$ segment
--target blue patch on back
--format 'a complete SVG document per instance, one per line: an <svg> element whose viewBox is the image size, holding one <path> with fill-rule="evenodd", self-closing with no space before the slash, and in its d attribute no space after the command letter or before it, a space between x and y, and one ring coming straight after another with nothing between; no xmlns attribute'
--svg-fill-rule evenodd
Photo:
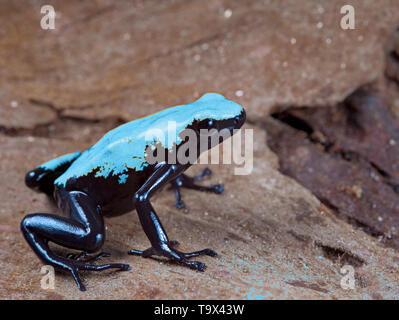
<svg viewBox="0 0 399 320"><path fill-rule="evenodd" d="M84 152L80 156L63 175L56 179L55 184L65 186L68 179L72 177L78 178L96 170L95 176L107 178L110 174L119 176L118 183L125 183L127 179L127 172L129 168L138 171L142 171L148 164L145 158L146 147L160 141L166 149L170 149L174 144L178 145L182 142L178 135L181 132L196 119L200 121L205 119L224 120L233 118L241 113L243 109L240 105L223 97L222 95L214 93L207 93L196 101L188 104L171 107L146 117L129 122L110 131L106 134L95 144ZM176 130L172 133L168 133L168 122L172 121L176 123Z"/></svg>
<svg viewBox="0 0 399 320"><path fill-rule="evenodd" d="M77 152L73 153L67 154L51 160L39 166L38 168L41 168L47 170L53 171L65 164L73 161L80 156L81 153L80 152Z"/></svg>

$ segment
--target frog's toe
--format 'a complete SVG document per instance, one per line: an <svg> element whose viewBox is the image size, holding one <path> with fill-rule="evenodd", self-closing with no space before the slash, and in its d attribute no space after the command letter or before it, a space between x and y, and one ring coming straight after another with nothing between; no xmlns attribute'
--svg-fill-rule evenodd
<svg viewBox="0 0 399 320"><path fill-rule="evenodd" d="M179 209L184 209L185 207L185 205L183 201L181 200L177 200L176 203L176 208Z"/></svg>
<svg viewBox="0 0 399 320"><path fill-rule="evenodd" d="M193 264L195 268L199 271L204 271L206 266L204 263L198 261L194 261Z"/></svg>
<svg viewBox="0 0 399 320"><path fill-rule="evenodd" d="M66 258L71 260L78 261L90 262L94 262L104 257L110 257L111 255L110 253L102 252L92 257L83 260L83 258L87 258L89 255L88 253L83 251L82 253L76 254L73 253L67 254Z"/></svg>
<svg viewBox="0 0 399 320"><path fill-rule="evenodd" d="M142 251L133 249L129 251L129 254L142 256L146 258L154 255L163 256L168 258L182 265L184 265L202 272L205 268L205 264L201 262L197 261L189 261L188 259L202 255L206 255L214 257L218 254L213 250L208 248L198 251L186 253L174 249L179 243L176 241L169 241L166 246L163 246L156 249L152 247Z"/></svg>
<svg viewBox="0 0 399 320"><path fill-rule="evenodd" d="M129 264L116 263L99 265L95 265L90 261L74 261L76 262L70 264L67 269L70 271L80 291L85 291L86 289L81 280L78 271L82 270L87 271L101 271L109 269L119 269L119 271L127 271L131 269Z"/></svg>
<svg viewBox="0 0 399 320"><path fill-rule="evenodd" d="M209 186L210 190L211 191L217 194L221 194L224 190L224 185L222 184L219 184L215 185Z"/></svg>
<svg viewBox="0 0 399 320"><path fill-rule="evenodd" d="M204 271L206 267L207 266L203 263L199 261L191 261L183 260L178 263L183 264L193 269L195 269L199 271Z"/></svg>
<svg viewBox="0 0 399 320"><path fill-rule="evenodd" d="M88 256L88 253L84 251L82 252L77 254L73 253L70 253L66 255L66 257L67 259L79 261L80 260L83 258Z"/></svg>
<svg viewBox="0 0 399 320"><path fill-rule="evenodd" d="M198 181L203 179L205 176L212 175L212 171L208 168L205 168L200 174L192 178L194 181Z"/></svg>
<svg viewBox="0 0 399 320"><path fill-rule="evenodd" d="M87 262L94 262L104 257L110 257L111 255L110 253L102 252L84 261Z"/></svg>
<svg viewBox="0 0 399 320"><path fill-rule="evenodd" d="M110 269L119 269L119 271L127 271L131 269L130 266L131 265L118 263L99 265L94 265L90 263L88 263L81 266L78 268L82 270L95 271L100 271Z"/></svg>
<svg viewBox="0 0 399 320"><path fill-rule="evenodd" d="M207 248L202 250L189 253L183 253L183 255L185 258L189 258L198 256L202 255L206 255L214 257L218 255L217 254L214 250Z"/></svg>

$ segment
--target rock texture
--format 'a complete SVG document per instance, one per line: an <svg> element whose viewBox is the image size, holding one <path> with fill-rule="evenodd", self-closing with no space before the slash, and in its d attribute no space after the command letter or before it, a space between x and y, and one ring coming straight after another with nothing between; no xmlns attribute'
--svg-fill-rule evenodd
<svg viewBox="0 0 399 320"><path fill-rule="evenodd" d="M95 119L118 117L128 120L159 110L163 107L188 102L206 91L218 91L245 104L250 118L266 115L274 108L320 104L333 104L343 100L354 88L376 79L382 72L384 65L383 47L386 40L386 34L392 30L399 16L395 0L376 1L368 0L350 1L355 8L356 30L343 30L340 26L341 17L340 8L349 1L284 1L220 1L165 1L161 4L157 1L103 1L83 3L76 1L53 1L57 16L55 30L41 30L40 25L40 1L20 2L3 2L0 13L3 22L0 41L1 99L3 108L7 108L15 100L20 106L20 110L2 114L0 126L29 128L54 121L54 112L59 111L62 116ZM31 100L43 102L39 106ZM43 106L52 106L46 111Z"/></svg>
<svg viewBox="0 0 399 320"><path fill-rule="evenodd" d="M340 29L340 7L348 1L182 1L149 1L52 2L57 14L55 30L41 30L40 1L0 2L0 173L0 299L284 299L398 299L398 255L396 238L398 197L394 187L398 181L397 160L397 145L383 153L367 149L376 141L366 143L339 121L332 127L328 122L329 111L334 113L349 95L361 87L374 97L385 97L385 102L373 101L361 123L373 127L374 113L385 127L365 140L389 135L397 141L397 121L391 113L399 115L398 66L397 58L399 14L396 1L349 1L355 7L356 30ZM40 289L41 263L27 245L18 228L24 214L36 212L60 212L45 195L35 193L24 186L24 176L27 171L55 156L86 148L110 129L120 124L171 105L189 102L208 91L217 91L243 104L247 110L248 122L244 129L254 129L254 171L246 176L233 175L233 165L210 166L215 173L203 183L226 183L223 195L205 194L183 189L187 212L174 208L174 194L166 189L156 196L153 203L171 239L179 240L183 251L211 247L219 253L218 258L202 257L208 268L202 274L160 259L146 259L126 255L130 248L147 248L148 242L135 212L107 220L107 239L103 250L113 255L103 260L129 263L133 269L128 272L81 273L88 290L80 293L69 275L57 273L55 290ZM336 175L326 179L318 172L308 175L309 160L322 169L332 161L323 144L333 139L343 148L366 154L377 165L370 169L370 162L339 163L343 173L352 170L347 188L340 188ZM367 218L360 211L377 196L360 186L366 170L375 170L381 181L373 187L391 198L375 199L386 204L389 210L375 209L375 214ZM341 285L343 265L351 265L355 270L356 287L345 291ZM311 124L312 133L290 126L279 117L284 112ZM380 116L378 106L384 104L389 116ZM350 217L376 229L371 230L353 222ZM202 170L199 164L191 169L190 175ZM65 255L67 250L54 246L58 253ZM383 193L382 183L390 192ZM336 190L333 198L329 190Z"/></svg>

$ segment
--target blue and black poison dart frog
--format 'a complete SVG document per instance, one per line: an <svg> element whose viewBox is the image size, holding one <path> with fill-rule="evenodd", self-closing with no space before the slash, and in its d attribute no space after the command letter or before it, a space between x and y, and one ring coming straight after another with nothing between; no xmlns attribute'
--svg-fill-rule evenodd
<svg viewBox="0 0 399 320"><path fill-rule="evenodd" d="M79 270L98 271L113 268L120 270L130 270L129 264L114 263L99 265L93 263L99 259L110 255L104 252L91 256L87 254L100 251L105 239L105 230L103 216L111 216L120 215L136 209L143 229L152 246L144 251L132 249L128 253L145 257L157 255L166 257L186 266L202 271L205 267L204 263L197 261L190 261L189 258L202 255L217 256L216 252L208 249L186 253L177 250L178 241L170 241L150 201L152 196L166 185L170 183L176 194L176 204L178 208L184 207L180 194L180 188L186 188L217 193L223 192L223 185L201 186L195 183L203 177L212 173L206 168L200 175L192 178L183 173L193 162L180 163L178 158L174 161L169 161L168 155L178 152L186 140L182 140L182 133L189 128L200 139L204 128L214 133L225 129L232 133L243 125L246 117L244 109L236 103L228 100L216 93L208 93L196 101L188 104L172 107L151 115L122 125L108 132L95 144L83 152L77 152L65 155L45 163L27 173L25 180L28 187L53 197L65 216L40 213L27 215L21 222L21 230L26 240L33 250L44 263L71 273L79 289L84 292L85 288L79 276ZM158 152L166 152L166 160L153 163L147 162L146 151L149 147L156 148ZM80 254L69 254L65 257L57 255L50 249L49 242L80 251ZM207 143L205 148L198 143L198 155L203 151L215 145L210 133L206 139ZM168 133L168 125L172 121L175 125L175 135ZM153 132L150 140L147 134L149 130ZM163 140L156 135L165 135ZM223 140L219 137L217 143Z"/></svg>

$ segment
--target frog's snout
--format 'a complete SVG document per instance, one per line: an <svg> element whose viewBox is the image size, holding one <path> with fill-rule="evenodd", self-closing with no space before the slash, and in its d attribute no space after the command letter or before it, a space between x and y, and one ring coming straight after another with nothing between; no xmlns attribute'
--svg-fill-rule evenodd
<svg viewBox="0 0 399 320"><path fill-rule="evenodd" d="M25 184L30 188L34 188L37 183L37 179L36 175L35 170L32 170L27 173L25 177Z"/></svg>
<svg viewBox="0 0 399 320"><path fill-rule="evenodd" d="M245 123L246 119L246 113L244 109L242 109L242 113L241 111L240 115L236 116L234 120L234 125L235 129L237 129L241 128L244 123Z"/></svg>
<svg viewBox="0 0 399 320"><path fill-rule="evenodd" d="M43 170L35 169L37 170L32 170L27 173L25 177L25 182L26 186L34 190L38 191L40 184L41 179L43 178L44 172L41 171Z"/></svg>

